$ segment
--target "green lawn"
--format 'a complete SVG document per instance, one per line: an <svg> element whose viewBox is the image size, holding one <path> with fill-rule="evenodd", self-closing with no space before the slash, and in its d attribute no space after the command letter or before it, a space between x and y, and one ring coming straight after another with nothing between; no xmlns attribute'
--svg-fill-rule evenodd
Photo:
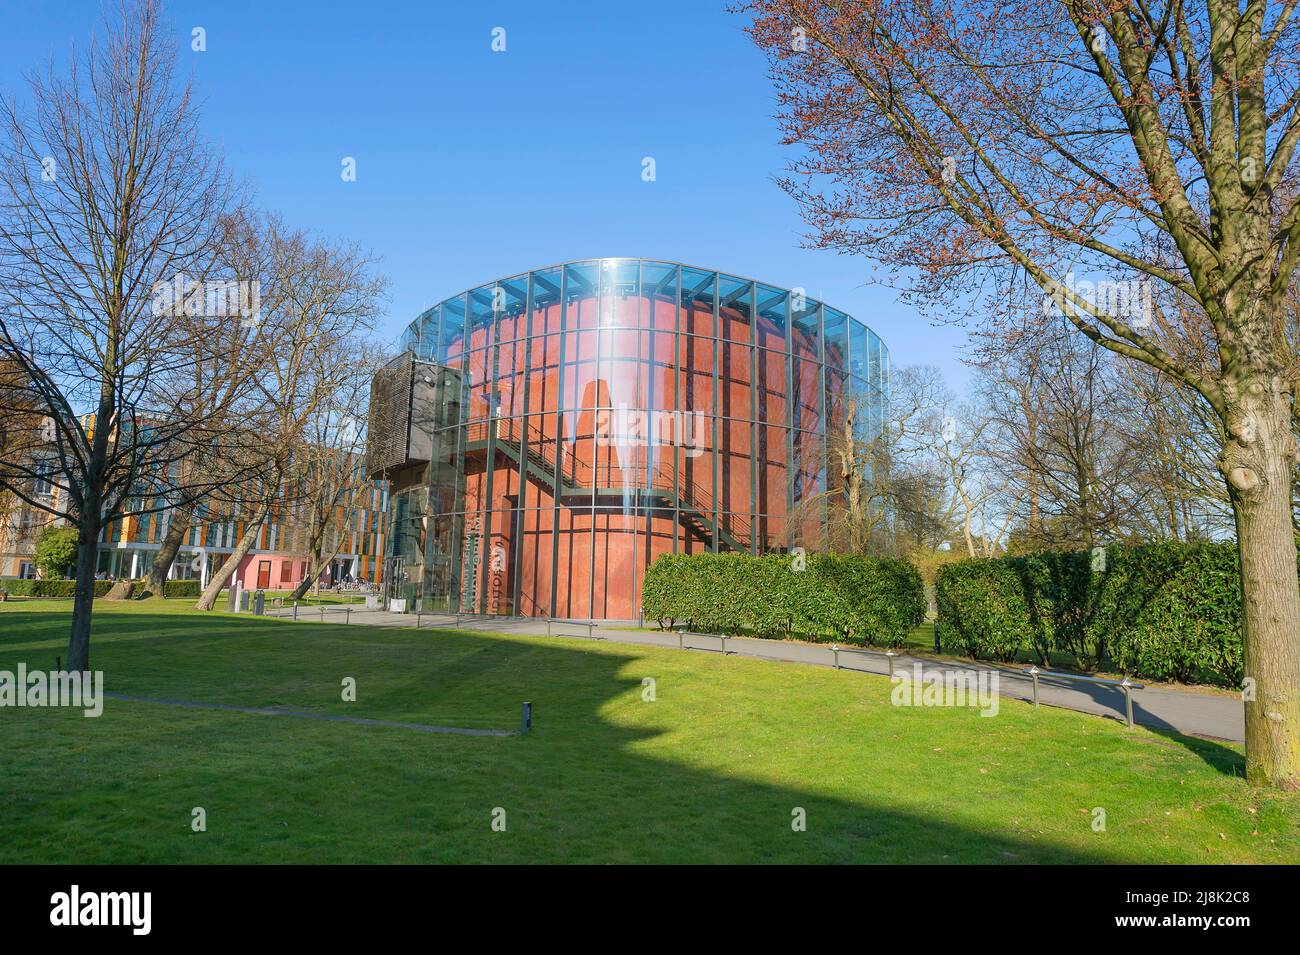
<svg viewBox="0 0 1300 955"><path fill-rule="evenodd" d="M892 707L887 678L804 666L565 639L306 624L189 611L191 600L97 605L91 665L104 671L108 692L245 705L275 705L408 722L514 728L523 699L535 705L535 732L522 738L440 736L400 729L109 700L98 720L64 709L0 709L0 862L463 862L578 861L609 862L1299 862L1300 797L1259 792L1244 785L1238 748L1124 728L1118 722L1007 701L994 719L970 710ZM0 669L49 668L66 652L67 601L22 601L0 605ZM358 702L340 701L343 678L357 680ZM206 809L207 832L191 832L191 809ZM506 832L491 831L493 808L506 809ZM656 680L657 700L642 701L642 678ZM807 831L791 831L794 808L806 810ZM1092 830L1093 808L1106 809L1106 831Z"/></svg>

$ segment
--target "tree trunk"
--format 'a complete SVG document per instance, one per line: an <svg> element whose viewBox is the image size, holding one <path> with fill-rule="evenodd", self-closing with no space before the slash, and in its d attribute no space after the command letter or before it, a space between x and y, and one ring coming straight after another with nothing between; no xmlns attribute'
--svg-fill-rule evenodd
<svg viewBox="0 0 1300 955"><path fill-rule="evenodd" d="M327 557L323 554L318 555L308 565L309 572L304 577L290 598L294 600L302 599L306 592L319 577L337 554L337 548L335 551Z"/></svg>
<svg viewBox="0 0 1300 955"><path fill-rule="evenodd" d="M83 517L80 523L76 565L72 619L66 670L70 672L84 672L89 670L89 648L93 607L95 576L98 559L98 542L100 527L97 519Z"/></svg>
<svg viewBox="0 0 1300 955"><path fill-rule="evenodd" d="M174 510L168 529L161 543L154 562L144 586L144 596L163 597L169 572L187 532L190 528L194 505L190 504Z"/></svg>
<svg viewBox="0 0 1300 955"><path fill-rule="evenodd" d="M259 506L255 515L249 522L234 551L214 575L194 607L199 610L209 611L213 609L220 592L252 547L256 539L269 508L268 504L264 502Z"/></svg>
<svg viewBox="0 0 1300 955"><path fill-rule="evenodd" d="M1246 776L1250 783L1300 791L1300 585L1297 581L1297 550L1292 528L1291 489L1297 454L1288 399L1279 377L1270 381L1257 376L1247 379L1229 406L1229 439L1221 461L1233 506L1238 540L1243 615L1246 742Z"/></svg>

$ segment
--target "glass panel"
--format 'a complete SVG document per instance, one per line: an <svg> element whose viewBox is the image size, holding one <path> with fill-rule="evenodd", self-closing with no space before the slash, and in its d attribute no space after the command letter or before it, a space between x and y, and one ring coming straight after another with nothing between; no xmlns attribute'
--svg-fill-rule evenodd
<svg viewBox="0 0 1300 955"><path fill-rule="evenodd" d="M719 318L721 329L721 337L736 341L748 342L752 340L752 327L754 283L746 281L723 274L719 276L718 286Z"/></svg>
<svg viewBox="0 0 1300 955"><path fill-rule="evenodd" d="M561 291L563 276L561 269L551 269L532 273L533 310L531 332L533 336L557 333L561 330L562 309L561 304Z"/></svg>
<svg viewBox="0 0 1300 955"><path fill-rule="evenodd" d="M848 338L848 319L845 314L834 309L826 308L824 312L825 316L825 344L825 362L828 366L841 370L847 370Z"/></svg>
<svg viewBox="0 0 1300 955"><path fill-rule="evenodd" d="M870 363L869 348L869 333L864 324L852 319L849 324L850 330L850 373L860 377L867 377Z"/></svg>
<svg viewBox="0 0 1300 955"><path fill-rule="evenodd" d="M676 331L678 297L677 292L678 266L666 263L642 262L642 296L645 302L646 312L644 327L652 327L660 331L671 332Z"/></svg>
<svg viewBox="0 0 1300 955"><path fill-rule="evenodd" d="M752 403L751 346L724 341L719 343L720 354L719 374L721 413L731 417L746 419L753 418Z"/></svg>
<svg viewBox="0 0 1300 955"><path fill-rule="evenodd" d="M517 569L518 576L517 607L520 614L526 616L549 616L553 574L552 549L554 533L554 513L550 508L542 509L527 509L521 512L518 524Z"/></svg>
<svg viewBox="0 0 1300 955"><path fill-rule="evenodd" d="M561 617L588 618L591 614L592 511L562 508L557 512L556 559L555 569L557 588L555 615Z"/></svg>
<svg viewBox="0 0 1300 955"><path fill-rule="evenodd" d="M503 299L503 293L498 293L498 286L490 285L475 290L468 295L469 308L468 321L470 344L471 349L486 348L491 343L491 332L495 315Z"/></svg>
<svg viewBox="0 0 1300 955"><path fill-rule="evenodd" d="M792 354L803 359L820 360L819 348L820 336L820 303L810 300L798 293L792 293L791 299L792 325Z"/></svg>
<svg viewBox="0 0 1300 955"><path fill-rule="evenodd" d="M523 275L503 280L494 294L494 303L498 308L496 313L497 329L496 335L497 341L506 341L526 337L528 333L527 299L528 283L528 275Z"/></svg>
<svg viewBox="0 0 1300 955"><path fill-rule="evenodd" d="M714 337L716 332L716 322L715 309L717 273L683 268L681 278L681 300L683 308L681 323L682 331L695 335Z"/></svg>
<svg viewBox="0 0 1300 955"><path fill-rule="evenodd" d="M682 409L707 414L713 414L716 406L714 394L716 381L714 369L716 344L713 340L694 336L682 336L679 342Z"/></svg>
<svg viewBox="0 0 1300 955"><path fill-rule="evenodd" d="M599 323L599 281L598 270L594 262L566 266L564 270L565 284L565 314L564 319L566 329L589 328L597 328Z"/></svg>
<svg viewBox="0 0 1300 955"><path fill-rule="evenodd" d="M784 351L786 347L786 330L788 322L788 294L785 290L759 285L756 289L757 312L758 318L756 325L756 343L762 347Z"/></svg>
<svg viewBox="0 0 1300 955"><path fill-rule="evenodd" d="M461 296L441 302L437 316L440 330L435 360L444 363L448 363L465 352L465 329L466 299Z"/></svg>
<svg viewBox="0 0 1300 955"><path fill-rule="evenodd" d="M759 425L757 429L758 437L758 478L757 509L760 514L783 515L787 510L787 497L789 474L787 463L787 429L780 427Z"/></svg>
<svg viewBox="0 0 1300 955"><path fill-rule="evenodd" d="M787 424L787 403L790 393L786 355L782 352L759 349L757 353L758 370L757 379L757 398L758 420L781 424Z"/></svg>

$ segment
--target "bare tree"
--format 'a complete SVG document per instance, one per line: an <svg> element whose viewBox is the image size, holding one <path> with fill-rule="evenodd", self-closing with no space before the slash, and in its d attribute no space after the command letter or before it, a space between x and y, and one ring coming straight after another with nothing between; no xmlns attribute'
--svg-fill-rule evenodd
<svg viewBox="0 0 1300 955"><path fill-rule="evenodd" d="M195 607L210 611L221 591L253 546L272 507L289 510L299 505L306 484L299 480L317 452L311 445L311 429L323 422L338 428L338 397L355 386L358 366L366 365L369 346L366 340L383 298L387 282L373 273L374 259L352 244L314 240L308 233L288 229L278 218L271 217L244 230L242 234L243 259L265 262L261 313L277 346L258 383L266 405L256 422L249 422L248 429L256 434L261 465L255 478L227 494L227 508L238 510L245 526L231 554L210 580Z"/></svg>
<svg viewBox="0 0 1300 955"><path fill-rule="evenodd" d="M159 386L192 362L192 348L231 319L200 308L159 308L157 290L205 270L233 195L219 159L200 137L190 91L174 85L174 43L162 28L157 0L141 0L121 5L105 22L105 39L74 59L65 77L53 71L30 77L24 105L11 96L0 99L0 355L20 371L23 392L44 417L36 458L53 460L58 505L31 494L33 455L6 455L0 469L0 485L32 507L66 518L80 530L68 662L72 670L88 669L94 574L101 529L130 511L160 508L159 499L174 491L174 476L197 447L213 443L224 424L195 413L190 397Z"/></svg>
<svg viewBox="0 0 1300 955"><path fill-rule="evenodd" d="M308 423L296 461L298 493L293 518L296 529L294 548L308 555L308 571L292 596L299 600L336 558L351 526L357 518L362 501L374 487L365 467L365 424L373 374L384 364L387 355L355 339L352 348L335 350L328 358L342 364L331 376L338 381L333 391L327 396L319 413Z"/></svg>
<svg viewBox="0 0 1300 955"><path fill-rule="evenodd" d="M1013 5L981 0L954 7L931 0L751 0L752 36L769 55L786 137L806 148L784 183L806 212L818 245L871 255L915 279L912 290L919 301L946 303L986 289L1003 303L1026 281L1052 299L1076 331L1119 355L1150 365L1205 399L1223 427L1218 466L1233 507L1240 561L1245 645L1247 778L1256 783L1300 790L1300 602L1292 512L1295 472L1300 456L1294 432L1295 392L1300 373L1285 336L1284 306L1300 254L1300 201L1292 188L1300 139L1300 79L1295 2L1032 0ZM1153 286L1200 309L1211 325L1215 363L1209 370L1191 365L1147 333L1148 309L1130 307L1135 299L1158 310L1163 294L1146 294ZM1125 293L1118 302L1098 293L1101 281ZM1101 276L1097 285L1081 287L1074 274Z"/></svg>

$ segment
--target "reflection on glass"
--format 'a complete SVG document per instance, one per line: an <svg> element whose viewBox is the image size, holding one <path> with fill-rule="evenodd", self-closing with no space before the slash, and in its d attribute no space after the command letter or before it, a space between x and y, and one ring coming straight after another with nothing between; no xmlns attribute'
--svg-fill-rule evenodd
<svg viewBox="0 0 1300 955"><path fill-rule="evenodd" d="M478 612L636 619L644 570L660 554L734 550L756 553L782 550L818 531L815 511L789 509L826 491L827 431L842 425L850 396L855 402L855 428L863 437L879 433L888 396L888 351L870 329L802 293L708 270L649 260L611 259L575 262L505 278L441 302L418 316L401 340L417 357L449 369L439 402L432 459L394 495L393 554L405 557L412 598L426 607Z"/></svg>

